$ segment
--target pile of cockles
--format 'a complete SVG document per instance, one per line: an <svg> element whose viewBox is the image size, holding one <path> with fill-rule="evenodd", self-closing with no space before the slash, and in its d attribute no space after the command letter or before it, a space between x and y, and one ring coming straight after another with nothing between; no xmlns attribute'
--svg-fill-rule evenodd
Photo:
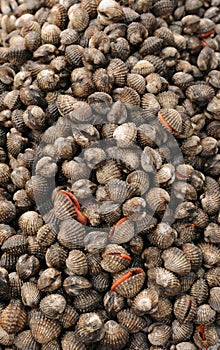
<svg viewBox="0 0 220 350"><path fill-rule="evenodd" d="M0 0L0 276L0 350L178 350L217 349L219 345L220 307L220 159L219 151L220 117L220 0Z"/></svg>

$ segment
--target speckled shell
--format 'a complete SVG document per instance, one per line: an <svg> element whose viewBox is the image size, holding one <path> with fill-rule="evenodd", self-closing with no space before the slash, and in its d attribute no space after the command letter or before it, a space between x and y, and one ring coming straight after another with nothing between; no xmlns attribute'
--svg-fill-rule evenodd
<svg viewBox="0 0 220 350"><path fill-rule="evenodd" d="M165 109L161 109L158 113L158 117L164 127L175 134L176 133L180 133L182 130L182 120L181 116L178 111L175 110L171 108L163 108Z"/></svg>
<svg viewBox="0 0 220 350"><path fill-rule="evenodd" d="M39 230L37 232L37 237L38 243L42 246L49 246L55 242L56 236L56 230L54 226L50 224L44 224L46 225L41 226Z"/></svg>
<svg viewBox="0 0 220 350"><path fill-rule="evenodd" d="M122 8L116 1L112 0L108 1L106 0L102 0L99 4L97 9L98 15L97 20L98 18L99 23L103 25L108 25L112 23L122 22L124 18L124 14Z"/></svg>
<svg viewBox="0 0 220 350"><path fill-rule="evenodd" d="M18 221L20 229L25 233L28 235L35 235L39 229L43 226L43 220L42 218L37 212L33 211L27 211L27 212L21 215Z"/></svg>
<svg viewBox="0 0 220 350"><path fill-rule="evenodd" d="M69 270L74 273L80 275L86 275L88 271L88 266L85 254L79 250L73 249L75 250L71 250L66 261L66 265Z"/></svg>
<svg viewBox="0 0 220 350"><path fill-rule="evenodd" d="M130 272L132 275L124 281L119 284L114 288L116 292L120 295L124 297L131 298L137 294L141 289L144 283L145 278L145 274L143 270L141 269L133 268L128 270L127 270L120 273L114 276L113 281L113 283L120 278Z"/></svg>
<svg viewBox="0 0 220 350"><path fill-rule="evenodd" d="M159 295L158 295L157 291L152 288L148 288L143 290L135 296L134 301L133 299L132 307L137 314L139 315L143 315L147 313L152 313L156 311L158 306Z"/></svg>
<svg viewBox="0 0 220 350"><path fill-rule="evenodd" d="M1 200L0 217L0 223L8 223L14 219L16 214L16 208L12 201L5 200Z"/></svg>
<svg viewBox="0 0 220 350"><path fill-rule="evenodd" d="M10 334L16 333L20 331L24 328L26 322L27 314L20 300L18 300L12 299L7 307L2 311L1 316L0 324L7 333Z"/></svg>
<svg viewBox="0 0 220 350"><path fill-rule="evenodd" d="M193 321L196 315L197 311L197 305L195 300L193 297L186 294L177 299L174 304L174 314L178 321L182 323L187 323Z"/></svg>
<svg viewBox="0 0 220 350"><path fill-rule="evenodd" d="M67 331L62 338L61 342L63 350L86 350L86 346L82 343L81 343L77 337L74 332L70 331Z"/></svg>
<svg viewBox="0 0 220 350"><path fill-rule="evenodd" d="M114 350L118 350L123 348L126 343L127 343L129 338L129 334L125 327L124 327L113 320L110 320L105 323L104 328L105 334L99 345L99 350L104 349L102 350L106 350L110 348Z"/></svg>
<svg viewBox="0 0 220 350"><path fill-rule="evenodd" d="M72 296L76 296L91 288L92 286L90 282L84 277L79 276L75 275L71 275L64 280L63 285L64 289L68 295Z"/></svg>
<svg viewBox="0 0 220 350"><path fill-rule="evenodd" d="M171 327L167 325L163 324L151 324L149 328L148 329L148 338L151 344L159 346L159 345L163 345L167 342L171 335Z"/></svg>
<svg viewBox="0 0 220 350"><path fill-rule="evenodd" d="M38 343L42 344L47 343L58 337L61 331L61 327L58 321L47 318L43 313L39 311L35 311L32 315L30 320L29 323L32 333L33 336Z"/></svg>
<svg viewBox="0 0 220 350"><path fill-rule="evenodd" d="M118 323L127 328L130 333L136 333L146 327L147 322L142 317L138 316L130 309L125 309L123 310L118 312L117 317Z"/></svg>
<svg viewBox="0 0 220 350"><path fill-rule="evenodd" d="M44 313L46 317L53 319L58 319L62 314L63 313L66 306L66 302L65 298L61 295L57 294L52 294L47 296L42 299L39 306L40 310Z"/></svg>
<svg viewBox="0 0 220 350"><path fill-rule="evenodd" d="M212 244L206 243L199 243L198 246L201 249L203 257L203 263L205 267L209 268L219 263L220 256L219 253L219 248L216 246Z"/></svg>
<svg viewBox="0 0 220 350"><path fill-rule="evenodd" d="M107 245L102 254L102 258L101 265L104 270L109 272L111 273L115 273L120 271L126 268L130 265L131 261L130 255L128 253L122 246L114 244L110 244L108 245Z"/></svg>
<svg viewBox="0 0 220 350"><path fill-rule="evenodd" d="M40 345L37 343L32 335L31 330L27 330L18 334L15 339L15 344L17 348L17 349L22 350L30 350L30 349L34 350L38 350L40 349Z"/></svg>
<svg viewBox="0 0 220 350"><path fill-rule="evenodd" d="M40 269L40 263L38 259L34 256L29 256L28 254L24 254L19 257L17 262L16 265L16 270L20 278L23 280L27 279L37 274Z"/></svg>

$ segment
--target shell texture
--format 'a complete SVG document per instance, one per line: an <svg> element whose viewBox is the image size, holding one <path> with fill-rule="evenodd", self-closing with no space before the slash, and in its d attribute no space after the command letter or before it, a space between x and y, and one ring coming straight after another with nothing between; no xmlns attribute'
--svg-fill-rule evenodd
<svg viewBox="0 0 220 350"><path fill-rule="evenodd" d="M219 346L218 328L220 324L220 178L219 136L220 132L220 75L219 68L220 28L219 1L181 0L32 0L28 1L2 0L0 6L0 255L0 348L24 350L144 350L190 350L215 348Z"/></svg>

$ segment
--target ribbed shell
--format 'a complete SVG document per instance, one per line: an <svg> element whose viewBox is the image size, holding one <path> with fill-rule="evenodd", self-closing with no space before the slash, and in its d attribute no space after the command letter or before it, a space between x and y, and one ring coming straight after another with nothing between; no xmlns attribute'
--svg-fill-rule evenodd
<svg viewBox="0 0 220 350"><path fill-rule="evenodd" d="M219 312L220 310L220 287L214 287L210 289L209 299L208 302L212 309L216 311L217 312Z"/></svg>
<svg viewBox="0 0 220 350"><path fill-rule="evenodd" d="M141 195L143 195L147 190L149 186L149 181L148 176L144 171L140 170L137 170L132 172L127 176L126 181L129 185L135 189Z"/></svg>
<svg viewBox="0 0 220 350"><path fill-rule="evenodd" d="M79 275L86 275L88 270L88 266L85 254L79 250L71 250L69 254L67 260L66 258L66 263L67 267L70 271Z"/></svg>
<svg viewBox="0 0 220 350"><path fill-rule="evenodd" d="M16 215L16 208L14 204L10 201L6 200L1 200L0 217L0 223L8 223L14 219Z"/></svg>
<svg viewBox="0 0 220 350"><path fill-rule="evenodd" d="M99 305L101 301L101 294L92 289L79 294L79 295L74 298L73 305L75 308L81 312L89 312L95 310Z"/></svg>
<svg viewBox="0 0 220 350"><path fill-rule="evenodd" d="M159 0L153 5L152 10L153 14L157 17L167 18L168 16L172 14L173 11L175 6L173 2L174 1L168 0Z"/></svg>
<svg viewBox="0 0 220 350"><path fill-rule="evenodd" d="M20 350L38 350L40 349L40 345L37 343L32 335L32 334L31 330L27 330L18 334L15 339L15 346Z"/></svg>
<svg viewBox="0 0 220 350"><path fill-rule="evenodd" d="M195 245L191 243L186 243L182 245L182 249L185 254L190 261L192 270L195 271L197 271L200 267L202 263L202 253L200 249Z"/></svg>
<svg viewBox="0 0 220 350"><path fill-rule="evenodd" d="M62 327L67 329L71 327L75 326L76 323L78 318L79 317L77 312L72 306L68 305L66 305L66 307L64 311L60 317L59 320L62 326Z"/></svg>
<svg viewBox="0 0 220 350"><path fill-rule="evenodd" d="M101 293L107 291L110 285L109 274L104 272L101 272L101 273L95 276L92 276L91 281L93 288L97 291Z"/></svg>
<svg viewBox="0 0 220 350"><path fill-rule="evenodd" d="M97 181L101 184L107 184L110 180L115 179L120 179L121 177L121 172L119 166L117 162L113 160L108 160L110 161L107 161L96 170L96 175Z"/></svg>
<svg viewBox="0 0 220 350"><path fill-rule="evenodd" d="M55 243L48 248L46 252L45 259L46 263L48 267L61 268L65 267L65 265L68 254L65 248L64 248L57 243Z"/></svg>
<svg viewBox="0 0 220 350"><path fill-rule="evenodd" d="M169 297L172 296L179 294L181 287L179 279L171 272L164 268L160 267L155 267L148 270L148 278L151 283L151 281L157 284L160 289L162 294Z"/></svg>
<svg viewBox="0 0 220 350"><path fill-rule="evenodd" d="M111 243L121 244L129 241L133 238L135 233L134 228L134 224L132 221L128 220L126 220L118 225L118 226L113 227L111 231L109 236Z"/></svg>
<svg viewBox="0 0 220 350"><path fill-rule="evenodd" d="M3 252L7 252L15 256L18 256L23 254L27 252L28 242L25 236L23 235L15 234L17 235L14 235L5 240L1 248Z"/></svg>
<svg viewBox="0 0 220 350"><path fill-rule="evenodd" d="M147 323L142 317L138 316L130 309L124 309L117 314L117 319L119 323L120 324L125 327L127 328L130 333L136 333L146 327Z"/></svg>
<svg viewBox="0 0 220 350"><path fill-rule="evenodd" d="M161 109L158 113L158 117L162 124L163 126L164 124L165 128L174 133L180 133L182 130L182 120L181 116L178 111L175 110L171 108L163 108L165 109Z"/></svg>
<svg viewBox="0 0 220 350"><path fill-rule="evenodd" d="M139 74L134 74L129 73L127 76L127 85L131 88L137 91L137 93L142 94L144 94L145 90L145 81L144 77Z"/></svg>
<svg viewBox="0 0 220 350"><path fill-rule="evenodd" d="M193 102L200 105L206 105L213 98L215 93L213 88L211 86L203 84L195 84L197 85L192 85L186 89L186 96Z"/></svg>
<svg viewBox="0 0 220 350"><path fill-rule="evenodd" d="M157 97L158 101L160 104L162 109L166 108L170 108L174 109L177 106L178 102L178 95L171 91L163 91L165 92L161 92Z"/></svg>
<svg viewBox="0 0 220 350"><path fill-rule="evenodd" d="M208 296L209 290L208 285L205 279L199 278L193 284L190 291L190 295L194 297L198 305L204 303Z"/></svg>
<svg viewBox="0 0 220 350"><path fill-rule="evenodd" d="M73 219L69 219L61 222L59 232L58 231L57 239L62 246L71 250L72 249L79 248L83 246L84 242L84 238L86 234L86 231L83 225L77 221Z"/></svg>
<svg viewBox="0 0 220 350"><path fill-rule="evenodd" d="M111 273L115 273L120 271L126 268L130 265L131 261L131 258L129 254L122 246L115 244L110 244L108 245L107 245L102 254L102 258L101 265L104 270L109 272Z"/></svg>
<svg viewBox="0 0 220 350"><path fill-rule="evenodd" d="M120 180L110 180L105 186L106 193L107 193L110 200L121 203L128 199L134 194L135 190L131 187L124 181Z"/></svg>
<svg viewBox="0 0 220 350"><path fill-rule="evenodd" d="M26 322L27 314L20 300L18 300L12 299L7 307L2 311L1 316L0 323L4 330L9 334L11 334L19 332L24 328Z"/></svg>
<svg viewBox="0 0 220 350"><path fill-rule="evenodd" d="M99 349L108 350L106 349L118 350L122 349L127 343L129 339L129 334L125 327L124 327L113 320L110 320L105 323L104 328L105 333L104 338L100 341L99 345Z"/></svg>
<svg viewBox="0 0 220 350"><path fill-rule="evenodd" d="M178 320L174 320L172 323L172 336L173 342L178 344L180 342L185 341L188 339L189 339L193 332L193 324L191 323L187 323L181 324Z"/></svg>
<svg viewBox="0 0 220 350"><path fill-rule="evenodd" d="M146 39L145 39L141 46L140 51L139 51L142 56L148 55L155 54L159 53L162 48L163 44L163 39L154 36L150 36Z"/></svg>
<svg viewBox="0 0 220 350"><path fill-rule="evenodd" d="M174 314L175 316L180 323L185 323L192 322L194 319L196 315L197 311L197 305L195 300L193 297L186 294L177 299L174 304L174 310L173 308Z"/></svg>
<svg viewBox="0 0 220 350"><path fill-rule="evenodd" d="M120 219L121 215L121 205L112 201L104 201L104 202L100 207L100 213L102 220L106 221L108 223L115 223Z"/></svg>
<svg viewBox="0 0 220 350"><path fill-rule="evenodd" d="M165 268L179 275L183 275L188 274L191 270L191 265L190 260L189 260L184 252L178 248L174 247L173 247L166 249L162 254L162 259L164 260L164 264Z"/></svg>
<svg viewBox="0 0 220 350"><path fill-rule="evenodd" d="M148 238L152 244L156 246L161 249L165 249L169 247L174 243L175 239L177 236L177 232L168 225L169 224L163 223L159 223L154 231L153 231L149 233Z"/></svg>
<svg viewBox="0 0 220 350"><path fill-rule="evenodd" d="M118 146L121 147L128 147L134 144L137 134L137 129L134 123L124 123L116 128L113 134L113 137L116 141Z"/></svg>
<svg viewBox="0 0 220 350"><path fill-rule="evenodd" d="M50 224L45 224L39 229L37 233L37 237L38 243L42 246L49 246L55 242L56 236L56 230L54 226Z"/></svg>
<svg viewBox="0 0 220 350"><path fill-rule="evenodd" d="M58 337L61 332L61 327L58 321L47 318L43 313L39 311L35 311L31 317L29 323L32 333L33 336L38 343L43 344L47 343Z"/></svg>
<svg viewBox="0 0 220 350"><path fill-rule="evenodd" d="M131 273L132 275L117 285L114 289L118 294L124 297L131 298L135 296L141 289L143 286L145 279L145 274L143 270L139 268L131 268L133 269L126 270L114 276L113 281L113 286L116 281L121 279L123 277L121 276L126 276L126 274Z"/></svg>
<svg viewBox="0 0 220 350"><path fill-rule="evenodd" d="M151 188L149 192L146 195L146 200L151 209L156 211L157 212L165 210L167 207L168 202L169 204L170 198L168 192L161 188L153 187L155 188Z"/></svg>
<svg viewBox="0 0 220 350"><path fill-rule="evenodd" d="M37 212L33 211L27 211L27 212L21 215L18 221L19 226L22 231L28 235L35 235L39 229L43 226L43 220L42 218Z"/></svg>
<svg viewBox="0 0 220 350"><path fill-rule="evenodd" d="M169 323L172 317L172 314L173 306L170 300L167 298L160 297L157 305L156 311L150 313L151 318L156 322L160 322Z"/></svg>
<svg viewBox="0 0 220 350"><path fill-rule="evenodd" d="M107 72L111 78L112 77L114 80L116 85L120 86L124 86L126 81L126 78L128 73L128 69L125 64L121 59L117 58L110 60L110 63L107 68Z"/></svg>
<svg viewBox="0 0 220 350"><path fill-rule="evenodd" d="M199 306L197 312L197 316L195 322L198 324L209 324L213 323L215 319L216 313L210 306L209 304L203 304Z"/></svg>
<svg viewBox="0 0 220 350"><path fill-rule="evenodd" d="M160 345L165 345L170 337L171 335L171 327L167 325L163 324L160 325L156 324L152 324L148 329L148 338L151 344L159 346Z"/></svg>
<svg viewBox="0 0 220 350"><path fill-rule="evenodd" d="M41 293L38 288L36 283L32 282L27 282L23 284L21 288L21 296L23 304L31 308L35 308L39 304L41 296Z"/></svg>
<svg viewBox="0 0 220 350"><path fill-rule="evenodd" d="M205 274L205 278L210 288L211 287L220 287L220 267L213 267L215 268L208 269L208 270Z"/></svg>

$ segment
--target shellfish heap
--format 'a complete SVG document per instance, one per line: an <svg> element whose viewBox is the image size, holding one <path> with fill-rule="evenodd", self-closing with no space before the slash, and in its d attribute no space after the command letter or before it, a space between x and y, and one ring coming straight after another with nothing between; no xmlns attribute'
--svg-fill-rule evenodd
<svg viewBox="0 0 220 350"><path fill-rule="evenodd" d="M1 0L0 8L0 254L0 349L37 350L157 350L161 349L182 350L207 349L218 344L218 328L220 324L220 168L219 143L220 123L220 0L214 0L27 0Z"/></svg>

